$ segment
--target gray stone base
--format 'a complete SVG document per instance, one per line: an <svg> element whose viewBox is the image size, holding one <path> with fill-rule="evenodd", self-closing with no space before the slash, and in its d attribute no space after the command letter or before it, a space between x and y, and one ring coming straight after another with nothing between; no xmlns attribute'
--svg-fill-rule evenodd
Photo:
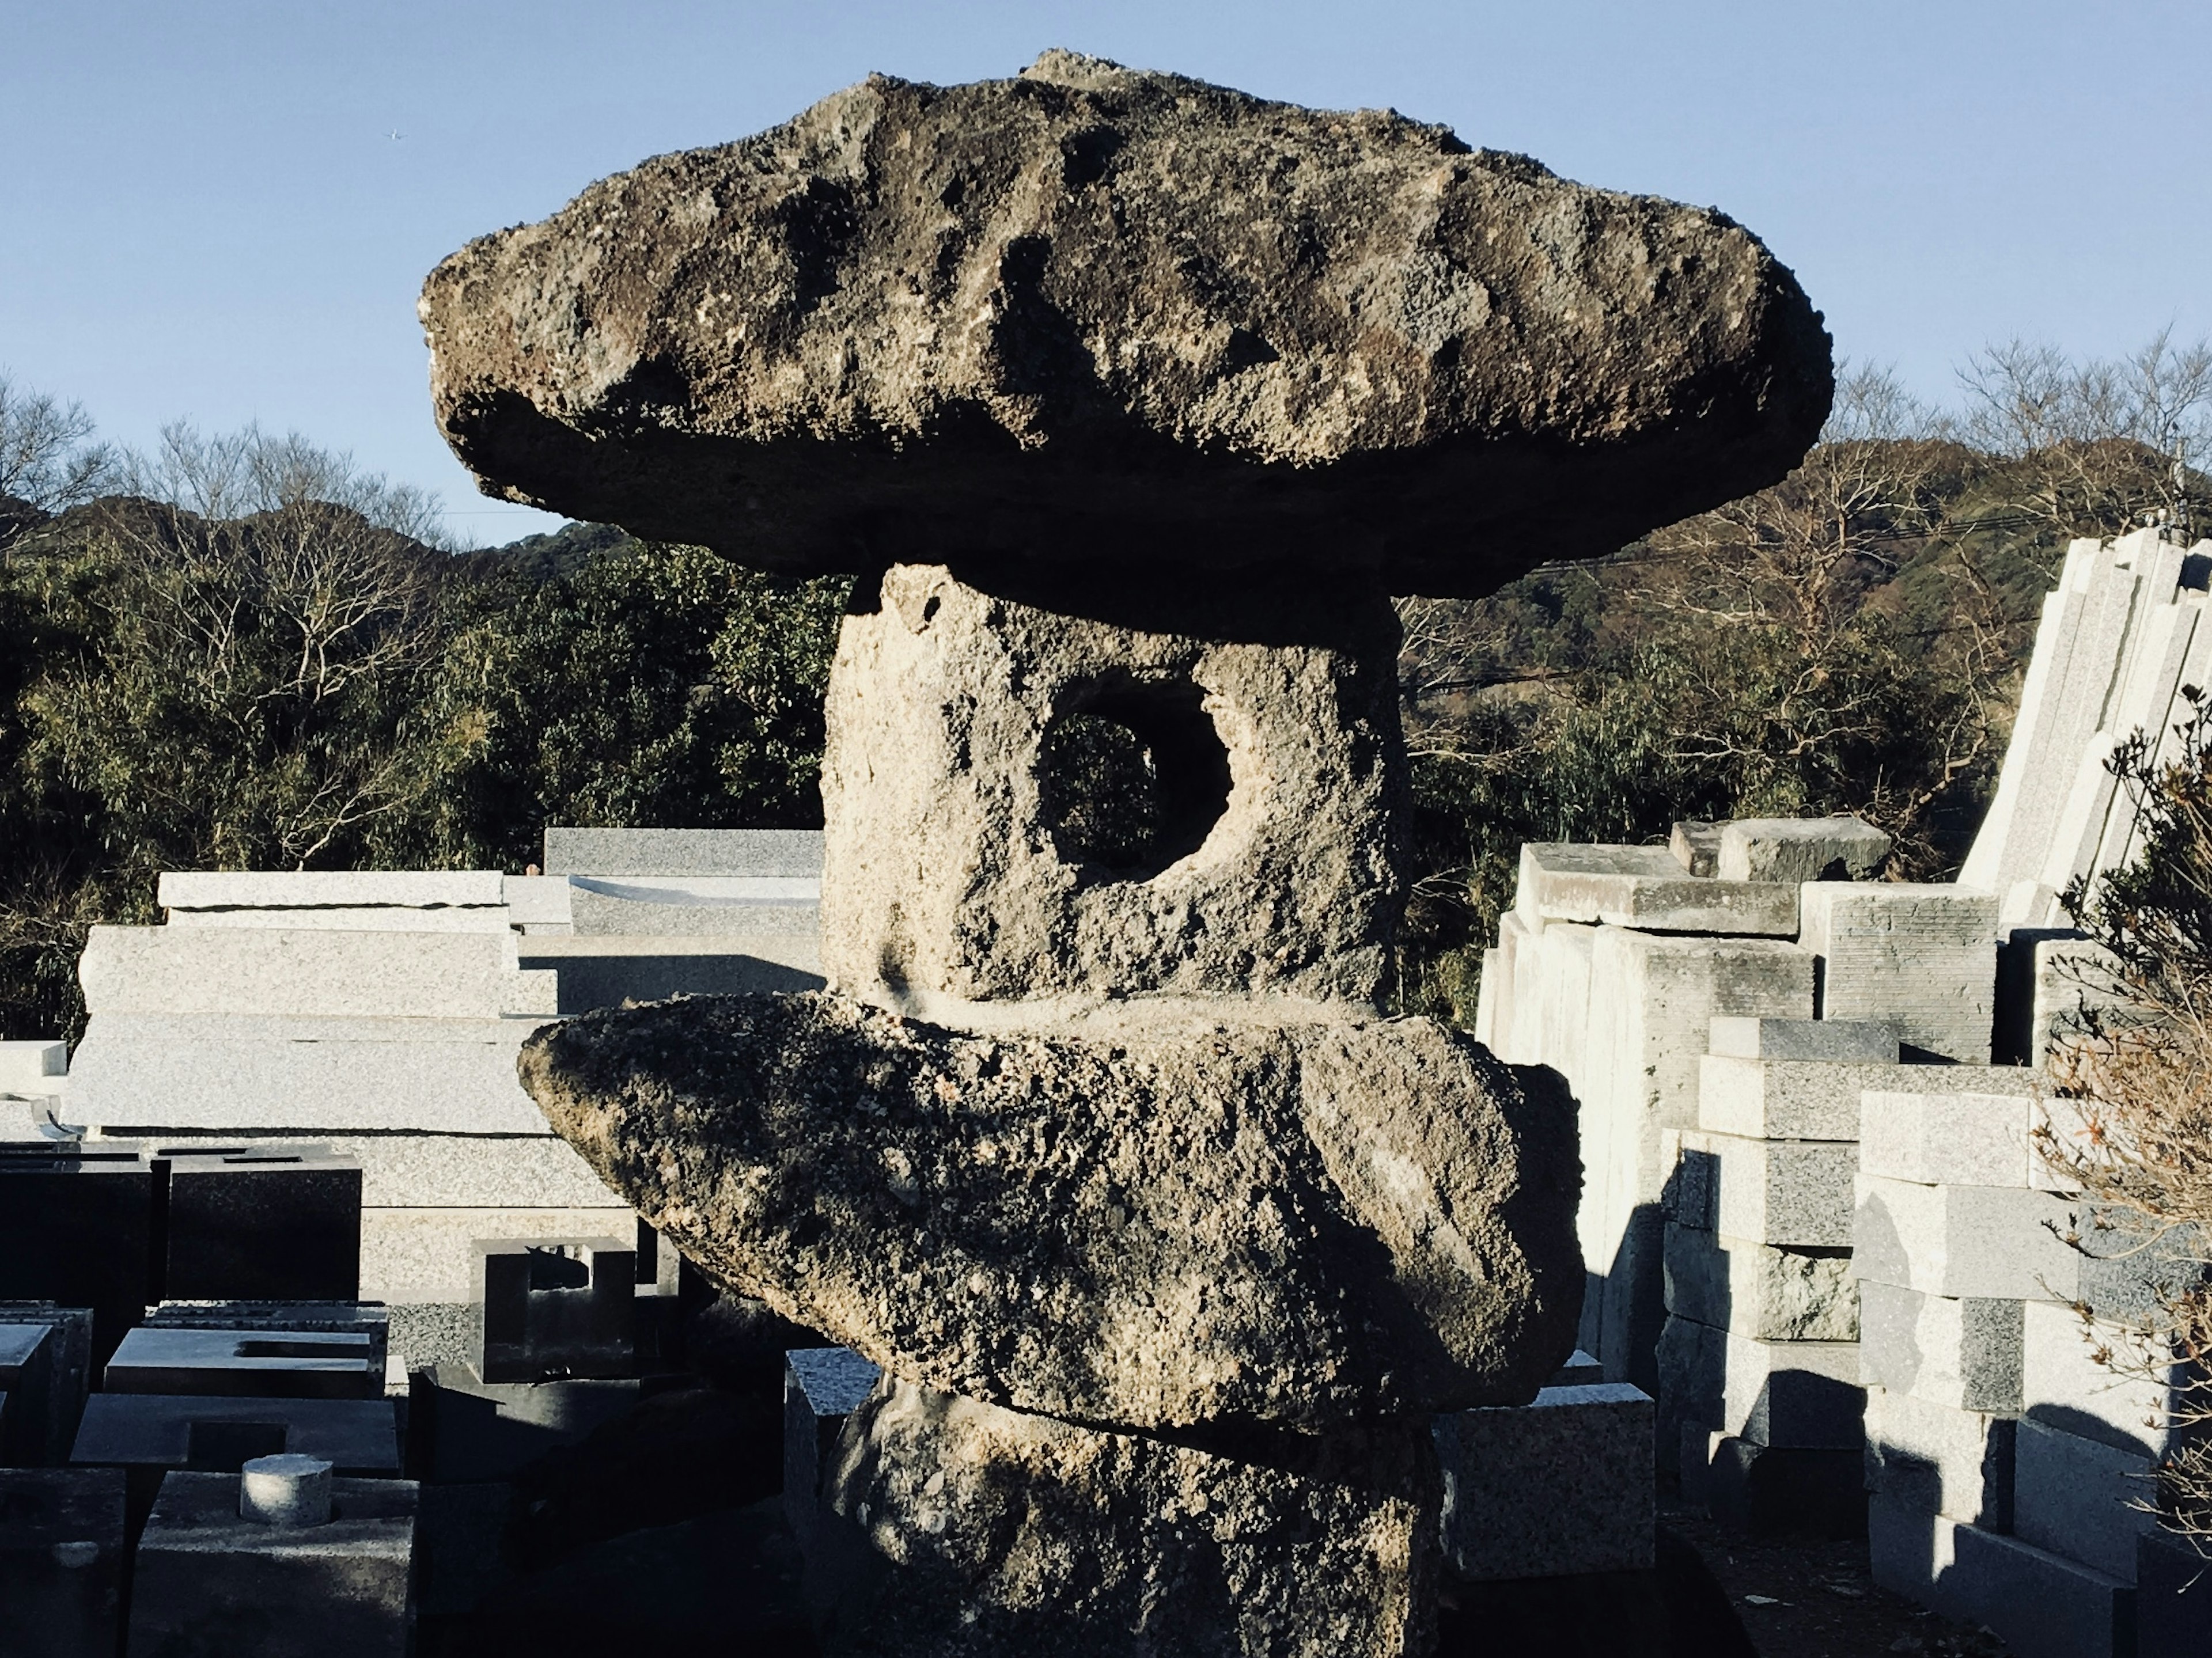
<svg viewBox="0 0 2212 1658"><path fill-rule="evenodd" d="M2135 1651L2136 1591L2132 1587L2075 1561L2025 1543L1879 1496L1869 1506L1869 1530L1871 1572L1877 1584L1962 1621L1986 1624L2021 1658L2124 1658Z"/></svg>
<svg viewBox="0 0 2212 1658"><path fill-rule="evenodd" d="M1601 1384L1546 1388L1528 1406L1480 1409L1439 1416L1433 1429L1446 1489L1442 1532L1447 1561L1455 1575L1470 1582L1646 1570L1652 1563L1654 1511L1652 1400L1632 1385Z"/></svg>
<svg viewBox="0 0 2212 1658"><path fill-rule="evenodd" d="M1262 1651L1276 1658L1394 1658L1429 1649L1436 1608L1440 1485L1425 1425L1309 1437L1271 1433L1207 1448L1082 1427L887 1380L847 1422L830 1474L807 1584L828 1651L918 1658L1036 1658L1041 1653L1237 1658Z"/></svg>

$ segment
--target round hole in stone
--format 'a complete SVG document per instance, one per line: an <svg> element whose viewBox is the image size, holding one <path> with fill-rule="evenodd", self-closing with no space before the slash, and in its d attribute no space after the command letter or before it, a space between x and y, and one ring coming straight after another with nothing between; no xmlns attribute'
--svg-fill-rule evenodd
<svg viewBox="0 0 2212 1658"><path fill-rule="evenodd" d="M1146 880L1200 847L1226 809L1231 783L1228 754L1194 683L1096 685L1079 693L1047 727L1042 747L1040 784L1045 823L1064 859L1096 866L1116 880Z"/></svg>

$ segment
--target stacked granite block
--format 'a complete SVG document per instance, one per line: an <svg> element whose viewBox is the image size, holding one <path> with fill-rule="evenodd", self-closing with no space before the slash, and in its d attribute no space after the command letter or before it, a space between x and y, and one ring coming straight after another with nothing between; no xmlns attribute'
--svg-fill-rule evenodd
<svg viewBox="0 0 2212 1658"><path fill-rule="evenodd" d="M1856 1264L1862 1298L1870 1544L1876 1581L1951 1615L1990 1625L2026 1658L2091 1658L2134 1650L2137 1548L2154 1527L2152 1467L2169 1445L2165 1383L2127 1382L2095 1357L2124 1345L2116 1316L2142 1300L2161 1258L2124 1238L2102 1240L2035 1156L2030 1135L2041 1108L2026 1087L2008 1093L1869 1090L1863 1097Z"/></svg>
<svg viewBox="0 0 2212 1658"><path fill-rule="evenodd" d="M68 1075L52 1078L62 1119L182 1155L213 1151L242 1134L278 1156L316 1149L359 1165L359 1291L392 1305L395 1345L416 1365L465 1359L477 1240L633 1234L635 1214L548 1126L515 1079L520 1043L544 1023L593 1006L708 992L806 988L818 983L818 831L546 830L546 875L473 872L167 872L160 882L166 926L97 928L79 967L92 1018ZM59 1065L43 1048L15 1066L27 1072Z"/></svg>
<svg viewBox="0 0 2212 1658"><path fill-rule="evenodd" d="M1698 1066L1715 1016L1808 1017L1814 1011L1814 960L1797 945L1799 887L1784 880L1730 880L1711 873L1686 839L1677 847L1524 845L1516 907L1501 922L1499 947L1487 953L1475 1033L1504 1060L1559 1071L1579 1102L1585 1180L1577 1224L1588 1276L1580 1344L1603 1360L1608 1378L1658 1392L1656 1351L1663 1318L1662 1197L1671 1169L1667 1131L1695 1128ZM1833 832L1826 860L1865 873L1869 830L1851 819L1814 820ZM1730 827L1742 847L1765 847L1766 824L1712 826L1715 847ZM1777 862L1761 852L1760 869Z"/></svg>
<svg viewBox="0 0 2212 1658"><path fill-rule="evenodd" d="M1683 1492L1717 1513L1759 1529L1804 1529L1850 1535L1858 1526L1858 1309L1849 1269L1857 1090L1867 1078L1896 1072L1899 1034L1893 1023L1723 1017L1711 1021L1711 1049L1700 1064L1698 1127L1674 1133L1665 1254L1668 1320L1662 1342L1661 1446L1679 1456Z"/></svg>

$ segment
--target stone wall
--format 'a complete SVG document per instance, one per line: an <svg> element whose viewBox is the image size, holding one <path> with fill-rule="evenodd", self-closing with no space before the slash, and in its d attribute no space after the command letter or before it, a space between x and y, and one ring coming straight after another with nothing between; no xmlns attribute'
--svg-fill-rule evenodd
<svg viewBox="0 0 2212 1658"><path fill-rule="evenodd" d="M1838 878L1873 874L1863 826L1844 820L1678 826L1673 847L1526 846L1517 900L1486 957L1477 1032L1504 1060L1558 1069L1579 1102L1587 1180L1579 1224L1589 1287L1582 1335L1608 1375L1655 1392L1662 1468L1716 1511L1752 1526L1870 1532L1878 1582L2001 1633L2021 1654L2098 1654L2131 1649L2138 1583L2174 1576L2143 1511L2152 1461L2168 1447L2163 1388L2127 1388L2091 1359L2175 1272L2198 1270L2169 1246L2098 1227L2033 1155L2044 1060L2094 993L2095 949L2065 926L2057 896L2070 881L2122 865L2141 850L2136 808L2104 766L2116 744L2140 728L2170 747L2185 685L2212 683L2212 630L2200 629L2212 542L2185 550L2148 530L2111 543L2075 542L2043 617L1995 805L1955 885Z"/></svg>

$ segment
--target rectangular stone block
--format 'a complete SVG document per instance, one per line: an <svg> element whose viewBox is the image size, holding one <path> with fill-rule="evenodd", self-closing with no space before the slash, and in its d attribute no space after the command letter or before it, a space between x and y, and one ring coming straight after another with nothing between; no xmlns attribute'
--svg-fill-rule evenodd
<svg viewBox="0 0 2212 1658"><path fill-rule="evenodd" d="M556 1136L459 1134L413 1132L375 1134L258 1137L253 1143L261 1150L292 1151L309 1147L361 1165L362 1208L613 1207L622 1202L568 1144ZM166 1151L235 1145L236 1138L202 1130L164 1135L158 1149Z"/></svg>
<svg viewBox="0 0 2212 1658"><path fill-rule="evenodd" d="M2051 1054L2078 1040L2086 1028L2088 1011L2115 1007L2122 1001L2112 972L2116 958L2069 925L2031 926L2002 925L1999 950L1998 1001L1994 1042L1996 1056L2007 1063L2045 1068Z"/></svg>
<svg viewBox="0 0 2212 1658"><path fill-rule="evenodd" d="M2134 1592L2126 1583L2033 1546L1877 1495L1869 1503L1869 1556L1875 1582L1960 1621L1984 1625L1995 1631L2018 1658L2127 1658L2133 1652Z"/></svg>
<svg viewBox="0 0 2212 1658"><path fill-rule="evenodd" d="M0 1090L35 1099L59 1092L69 1066L65 1043L40 1040L0 1041Z"/></svg>
<svg viewBox="0 0 2212 1658"><path fill-rule="evenodd" d="M1990 1057L1996 972L1996 902L1993 896L1947 884L1814 882L1800 888L1803 922L1800 941L1820 963L1820 1018L1898 1022L1905 1048L1966 1063L1986 1066Z"/></svg>
<svg viewBox="0 0 2212 1658"><path fill-rule="evenodd" d="M2014 1509L2016 1423L2009 1418L1960 1410L1875 1386L1867 1388L1865 1418L1865 1488L1894 1501L2000 1532L2012 1529Z"/></svg>
<svg viewBox="0 0 2212 1658"><path fill-rule="evenodd" d="M2127 1453L2154 1458L2164 1455L2179 1435L2173 1412L2184 1373L2178 1365L2163 1376L2137 1373L2148 1357L2124 1326L2083 1317L2071 1306L2035 1302L2025 1308L2022 1377L2027 1417ZM2099 1362L2100 1352L2112 1354L2120 1368Z"/></svg>
<svg viewBox="0 0 2212 1658"><path fill-rule="evenodd" d="M1479 1036L1508 1063L1528 1063L1516 1046L1517 1034L1516 993L1522 968L1521 956L1540 931L1541 922L1531 923L1516 910L1508 909L1499 916L1498 945L1485 956L1484 977L1480 993L1477 1025L1488 1033Z"/></svg>
<svg viewBox="0 0 2212 1658"><path fill-rule="evenodd" d="M185 1130L230 1133L282 1127L297 1134L336 1131L544 1135L545 1120L517 1080L514 1065L521 1044L544 1020L534 1018L203 1017L197 1016L95 1014L75 1055L66 1096L69 1118L117 1134L172 1135Z"/></svg>
<svg viewBox="0 0 2212 1658"><path fill-rule="evenodd" d="M1474 1040L1500 1056L1504 1057L1497 1028L1497 1012L1499 1004L1493 987L1501 967L1502 952L1494 945L1481 951L1480 980L1478 986L1475 1018L1471 1028Z"/></svg>
<svg viewBox="0 0 2212 1658"><path fill-rule="evenodd" d="M485 1485L507 1481L553 1451L579 1443L604 1424L634 1410L653 1385L636 1378L576 1378L533 1382L487 1382L465 1363L440 1363L412 1371L408 1402L410 1455L428 1480L438 1485Z"/></svg>
<svg viewBox="0 0 2212 1658"><path fill-rule="evenodd" d="M135 1145L105 1142L41 1141L0 1145L0 1299L42 1301L92 1310L94 1361L103 1363L127 1327L139 1321L147 1303L154 1168Z"/></svg>
<svg viewBox="0 0 2212 1658"><path fill-rule="evenodd" d="M331 1519L319 1526L277 1527L240 1517L239 1476L231 1473L177 1472L165 1477L137 1550L128 1637L133 1652L315 1653L325 1658L404 1658L410 1646L417 1488L411 1481L334 1479Z"/></svg>
<svg viewBox="0 0 2212 1658"><path fill-rule="evenodd" d="M1509 1041L1516 1062L1550 1066L1567 1078L1570 1091L1578 1093L1587 1058L1590 966L1597 929L1571 923L1547 923L1540 932L1523 936L1514 954L1517 976L1512 1001L1514 1026Z"/></svg>
<svg viewBox="0 0 2212 1658"><path fill-rule="evenodd" d="M1799 932L1796 889L1785 884L1728 881L1688 876L1668 847L1525 842L1522 850L1516 908L1531 920L1603 923L1645 931L1792 937Z"/></svg>
<svg viewBox="0 0 2212 1658"><path fill-rule="evenodd" d="M0 1467L0 1643L11 1658L107 1658L118 1650L121 1595L126 1561L126 1503L124 1475L114 1470Z"/></svg>
<svg viewBox="0 0 2212 1658"><path fill-rule="evenodd" d="M156 1178L167 1186L154 1297L185 1300L351 1300L359 1297L362 1172L359 1165L320 1146L199 1146L155 1147Z"/></svg>
<svg viewBox="0 0 2212 1658"><path fill-rule="evenodd" d="M2036 1075L2018 1068L1958 1065L1896 1065L1753 1059L1710 1054L1700 1061L1698 1127L1757 1138L1856 1140L1860 1133L1860 1095L1866 1090L1905 1089L1930 1096L1974 1091L2032 1094Z"/></svg>
<svg viewBox="0 0 2212 1658"><path fill-rule="evenodd" d="M557 933L568 932L572 925L571 896L574 889L568 876L507 875L502 877L501 895L511 924L530 933L546 929Z"/></svg>
<svg viewBox="0 0 2212 1658"><path fill-rule="evenodd" d="M363 1208L546 1207L607 1208L622 1203L568 1143L555 1135L489 1135L425 1132L356 1135L321 1134L307 1137L258 1137L255 1144L266 1150L292 1151L312 1145L360 1165ZM225 1137L204 1133L165 1136L162 1149L184 1149L203 1140L212 1145L230 1143Z"/></svg>
<svg viewBox="0 0 2212 1658"><path fill-rule="evenodd" d="M1715 1431L1766 1447L1856 1451L1860 1445L1863 1403L1855 1343L1764 1342L1669 1317L1659 1345L1662 1416L1705 1424Z"/></svg>
<svg viewBox="0 0 2212 1658"><path fill-rule="evenodd" d="M1771 939L1672 937L1609 927L1601 928L1592 947L1589 1049L1581 1114L1585 1181L1577 1226L1585 1260L1601 1282L1586 1303L1585 1347L1595 1342L1610 1377L1651 1388L1657 1382L1651 1357L1663 1317L1662 1201L1674 1164L1661 1144L1665 1130L1695 1127L1698 1069L1714 1016L1728 1014L1802 1017L1811 1011L1812 959L1792 944Z"/></svg>
<svg viewBox="0 0 2212 1658"><path fill-rule="evenodd" d="M407 1304L465 1305L479 1302L482 1293L475 1243L488 1239L555 1240L580 1236L623 1236L634 1234L635 1212L625 1208L372 1208L363 1212L362 1291L396 1308Z"/></svg>
<svg viewBox="0 0 2212 1658"><path fill-rule="evenodd" d="M1444 1479L1442 1529L1446 1558L1455 1571L1471 1581L1487 1581L1647 1569L1652 1564L1655 1531L1652 1400L1632 1385L1602 1384L1546 1388L1529 1406L1449 1412L1436 1418L1433 1431Z"/></svg>
<svg viewBox="0 0 2212 1658"><path fill-rule="evenodd" d="M2034 1157L2029 1135L2037 1118L2036 1101L2026 1094L1908 1092L1900 1078L1898 1089L1869 1089L1862 1095L1859 1134L1862 1169L1866 1174L1922 1183L1987 1187L2031 1186Z"/></svg>
<svg viewBox="0 0 2212 1658"><path fill-rule="evenodd" d="M1739 881L1804 883L1835 880L1865 881L1877 877L1890 852L1890 837L1853 816L1819 818L1735 820L1722 825L1715 872L1720 879Z"/></svg>
<svg viewBox="0 0 2212 1658"><path fill-rule="evenodd" d="M783 1494L786 1515L802 1551L811 1552L821 1522L823 1475L844 1421L866 1399L881 1376L880 1367L848 1349L831 1347L792 1351L786 1354Z"/></svg>
<svg viewBox="0 0 2212 1658"><path fill-rule="evenodd" d="M2025 1542L2075 1560L2122 1582L2134 1582L2138 1536L2157 1526L2153 1507L2156 1494L2151 1459L2028 1418L2019 1423L2015 1466L2015 1502L2013 1529Z"/></svg>
<svg viewBox="0 0 2212 1658"><path fill-rule="evenodd" d="M391 1309L380 1303L304 1301L169 1301L149 1309L143 1323L148 1329L209 1329L267 1334L288 1333L345 1333L366 1341L372 1368L381 1372L391 1351L390 1333Z"/></svg>
<svg viewBox="0 0 2212 1658"><path fill-rule="evenodd" d="M79 963L79 975L91 1014L496 1018L507 1015L553 1015L555 984L549 975L522 972L513 932L402 932L308 929L94 926Z"/></svg>
<svg viewBox="0 0 2212 1658"><path fill-rule="evenodd" d="M570 1015L634 1001L669 999L679 995L793 993L819 989L823 984L817 935L810 931L734 938L665 935L568 937L527 936L522 942L521 963L526 970L544 973L555 986L551 1011Z"/></svg>
<svg viewBox="0 0 2212 1658"><path fill-rule="evenodd" d="M171 913L167 926L184 930L229 930L268 929L416 934L466 932L503 937L513 929L509 912L501 907L420 909L370 907L359 908L176 910Z"/></svg>
<svg viewBox="0 0 2212 1658"><path fill-rule="evenodd" d="M476 1371L486 1382L528 1382L569 1377L599 1378L625 1376L634 1370L633 1303L635 1285L635 1243L605 1237L482 1240L475 1246L480 1266L483 1345Z"/></svg>
<svg viewBox="0 0 2212 1658"><path fill-rule="evenodd" d="M497 871L163 872L157 879L157 903L173 911L295 910L380 908L428 911L503 907L502 873Z"/></svg>
<svg viewBox="0 0 2212 1658"><path fill-rule="evenodd" d="M2073 1297L2078 1258L2045 1223L2054 1222L2063 1233L2070 1218L2069 1206L2055 1194L2015 1187L1925 1185L1863 1174L1856 1178L1857 1206L1853 1234L1856 1272L1862 1278L1948 1297L2063 1301Z"/></svg>
<svg viewBox="0 0 2212 1658"><path fill-rule="evenodd" d="M513 1514L514 1487L507 1482L492 1481L470 1484L423 1484L419 1486L416 1535L417 1588L416 1606L418 1619L460 1618L475 1612L484 1600L515 1575L503 1546Z"/></svg>
<svg viewBox="0 0 2212 1658"><path fill-rule="evenodd" d="M2171 1300L2200 1286L2212 1272L2212 1241L2196 1225L2168 1225L2118 1206L2078 1203L2075 1209L2080 1258L2077 1297L2100 1319L2128 1322L2154 1315Z"/></svg>
<svg viewBox="0 0 2212 1658"><path fill-rule="evenodd" d="M548 875L633 876L698 875L820 877L823 866L823 832L818 830L591 829L554 826L544 831L544 868Z"/></svg>
<svg viewBox="0 0 2212 1658"><path fill-rule="evenodd" d="M1867 1383L1954 1410L2003 1414L2017 1413L2022 1406L2024 1302L2014 1299L1941 1297L1863 1279L1857 1284L1862 1369Z"/></svg>
<svg viewBox="0 0 2212 1658"><path fill-rule="evenodd" d="M1852 1341L1859 1339L1859 1300L1848 1249L1809 1250L1782 1248L1669 1223L1665 1242L1666 1307L1672 1315L1756 1339L1776 1341Z"/></svg>
<svg viewBox="0 0 2212 1658"><path fill-rule="evenodd" d="M1857 1163L1857 1147L1850 1143L1764 1139L1691 1130L1679 1134L1680 1160L1671 1190L1669 1210L1679 1224L1757 1242L1788 1247L1849 1248L1852 1240L1853 1180Z"/></svg>
<svg viewBox="0 0 2212 1658"><path fill-rule="evenodd" d="M108 1393L379 1400L384 1394L384 1366L375 1345L365 1332L236 1330L200 1327L142 1327L129 1332L106 1368L104 1387Z"/></svg>
<svg viewBox="0 0 2212 1658"><path fill-rule="evenodd" d="M2097 548L2095 540L2077 537L2069 546L2057 586L2043 598L2036 635L1994 799L1961 872L1966 884L1988 890L1998 890L2041 863L2042 843L2029 849L2027 835L2015 834L2015 823L2033 761L2048 746L2055 717L2054 692L2064 687L2067 664L2078 634L2087 580L2076 578L2090 568L2083 550Z"/></svg>
<svg viewBox="0 0 2212 1658"><path fill-rule="evenodd" d="M89 1309L59 1307L47 1301L0 1301L0 1325L41 1327L52 1333L33 1361L44 1373L42 1382L25 1387L14 1422L15 1432L28 1431L15 1454L0 1456L0 1462L15 1461L20 1466L58 1467L68 1463L83 1403L93 1381L93 1316ZM44 1406L33 1404L43 1387Z"/></svg>
<svg viewBox="0 0 2212 1658"><path fill-rule="evenodd" d="M392 1404L385 1400L161 1395L103 1393L93 1394L87 1403L71 1459L75 1466L204 1470L234 1473L243 1461L259 1456L289 1453L319 1457L343 1475L395 1476L400 1470L400 1451Z"/></svg>
<svg viewBox="0 0 2212 1658"><path fill-rule="evenodd" d="M85 1394L83 1345L88 1345L89 1320L76 1331L58 1323L0 1322L0 1467L37 1467L64 1463ZM73 1334L80 1344L72 1375L68 1348Z"/></svg>
<svg viewBox="0 0 2212 1658"><path fill-rule="evenodd" d="M1859 1091L1864 1086L1879 1086L1893 1078L1896 1066L1825 1061L1784 1060L1709 1054L1699 1061L1698 1127L1709 1131L1751 1138L1846 1141L1856 1139Z"/></svg>
<svg viewBox="0 0 2212 1658"><path fill-rule="evenodd" d="M569 878L568 915L574 936L674 936L728 940L799 938L818 942L820 883L817 878L759 877L601 878L574 876Z"/></svg>
<svg viewBox="0 0 2212 1658"><path fill-rule="evenodd" d="M1899 1063L1899 1027L1893 1020L1875 1022L1721 1016L1711 1022L1710 1054L1746 1060L1893 1066Z"/></svg>
<svg viewBox="0 0 2212 1658"><path fill-rule="evenodd" d="M2133 1651L2135 1596L2131 1585L2016 1538L1960 1526L1953 1535L1954 1555L1967 1594L1984 1609L1979 1620L1996 1632L2019 1658L2121 1658Z"/></svg>
<svg viewBox="0 0 2212 1658"><path fill-rule="evenodd" d="M2081 759L2111 702L2129 627L2137 608L2136 580L2127 538L2108 549L2094 539L2081 538L2070 544L2058 584L2045 598L2033 649L1992 806L1965 865L1962 879L1984 890L1999 891L2039 878L2047 865Z"/></svg>

